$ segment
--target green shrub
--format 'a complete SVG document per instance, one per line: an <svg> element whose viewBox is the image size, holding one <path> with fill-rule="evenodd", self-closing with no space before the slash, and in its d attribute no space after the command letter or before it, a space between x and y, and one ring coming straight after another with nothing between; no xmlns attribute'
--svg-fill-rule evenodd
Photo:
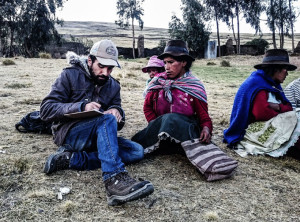
<svg viewBox="0 0 300 222"><path fill-rule="evenodd" d="M93 40L87 38L83 39L85 38L78 38L72 35L70 35L71 42L75 42L83 44L86 48L91 48L93 45L94 44ZM68 42L67 40L66 42Z"/></svg>
<svg viewBox="0 0 300 222"><path fill-rule="evenodd" d="M9 59L4 59L6 60L3 60L2 64L5 65L15 65L16 64L13 60Z"/></svg>
<svg viewBox="0 0 300 222"><path fill-rule="evenodd" d="M93 48L92 47L94 43L93 41L89 39L85 39L84 43L83 43L85 47L89 48Z"/></svg>
<svg viewBox="0 0 300 222"><path fill-rule="evenodd" d="M230 67L231 66L229 61L225 60L222 60L220 64L222 67Z"/></svg>
<svg viewBox="0 0 300 222"><path fill-rule="evenodd" d="M39 58L47 59L51 59L52 58L50 54L48 53L46 53L42 52L44 53L39 53Z"/></svg>
<svg viewBox="0 0 300 222"><path fill-rule="evenodd" d="M18 83L7 84L7 83L3 86L6 88L18 89L23 88L28 88L32 86L32 84L30 83L26 84Z"/></svg>
<svg viewBox="0 0 300 222"><path fill-rule="evenodd" d="M245 43L245 45L256 45L258 48L258 53L260 54L264 54L266 50L269 46L269 44L265 39L259 38L255 38L257 39L254 39L250 41Z"/></svg>
<svg viewBox="0 0 300 222"><path fill-rule="evenodd" d="M216 63L214 62L207 62L207 65L210 66L216 65Z"/></svg>
<svg viewBox="0 0 300 222"><path fill-rule="evenodd" d="M160 40L158 46L159 49L163 50L165 48L166 44L166 40Z"/></svg>

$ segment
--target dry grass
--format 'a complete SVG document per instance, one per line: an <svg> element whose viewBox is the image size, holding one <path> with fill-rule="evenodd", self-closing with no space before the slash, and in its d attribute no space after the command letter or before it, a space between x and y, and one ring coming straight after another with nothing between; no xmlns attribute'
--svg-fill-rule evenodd
<svg viewBox="0 0 300 222"><path fill-rule="evenodd" d="M46 59L50 59L51 58L51 54L43 52L39 53L39 58Z"/></svg>
<svg viewBox="0 0 300 222"><path fill-rule="evenodd" d="M253 65L261 61L261 57L239 56L231 56L226 58L210 60L197 60L193 66L193 72L204 82L208 94L209 110L214 126L214 133L213 140L229 155L238 160L239 165L235 176L229 179L210 183L205 180L188 161L186 157L179 155L149 156L138 163L126 167L133 176L148 179L154 184L155 192L147 198L116 207L109 207L106 201L105 190L101 180L101 170L79 172L70 170L57 172L47 177L42 171L46 158L57 149L49 135L29 134L23 134L16 131L14 126L26 113L39 109L39 104L35 101L40 101L48 92L52 83L66 65L66 60L17 58L15 66L0 66L0 94L1 98L0 151L0 221L229 221L299 221L300 215L299 191L300 177L300 162L288 157L277 159L261 156L250 156L246 158L239 157L222 143L222 132L228 125L234 95L242 81L249 75L252 70ZM146 59L139 59L134 61L126 60L121 61L122 69L115 69L112 75L121 81L123 106L127 115L126 125L119 135L129 138L147 125L142 112L143 100L142 94L147 76L139 70L146 63ZM56 198L60 187L70 187L72 192L64 196L62 201ZM299 68L297 72L291 72L284 85L300 76ZM30 84L30 87L7 87L11 83ZM230 61L231 67L221 67L220 64L223 59ZM300 66L300 57L292 57L292 62ZM207 62L215 62L215 66L207 66ZM4 60L0 57L0 63Z"/></svg>

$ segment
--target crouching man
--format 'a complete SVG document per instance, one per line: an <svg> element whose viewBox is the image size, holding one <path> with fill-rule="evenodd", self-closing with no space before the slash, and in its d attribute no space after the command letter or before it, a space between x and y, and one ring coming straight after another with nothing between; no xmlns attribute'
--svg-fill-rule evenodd
<svg viewBox="0 0 300 222"><path fill-rule="evenodd" d="M115 66L120 67L118 60L118 52L116 47L112 41L108 40L103 40L94 44L90 51L88 58L80 57L74 53L68 53L67 57L71 66L64 69L63 71L53 84L50 92L41 103L40 112L42 120L47 121L51 121L55 123L52 128L54 143L60 147L57 152L49 156L45 164L44 173L49 174L59 170L69 169L84 170L93 170L101 167L102 172L102 176L105 186L109 205L116 205L141 198L150 195L154 190L153 185L148 181L141 180L137 181L130 176L126 170L124 164L141 160L143 157L143 147L137 143L117 136L117 131L123 127L125 119L125 115L121 106L120 87L119 82L110 76ZM69 118L64 115L66 114L83 111L90 111L94 109L102 111L105 115L78 119Z"/></svg>

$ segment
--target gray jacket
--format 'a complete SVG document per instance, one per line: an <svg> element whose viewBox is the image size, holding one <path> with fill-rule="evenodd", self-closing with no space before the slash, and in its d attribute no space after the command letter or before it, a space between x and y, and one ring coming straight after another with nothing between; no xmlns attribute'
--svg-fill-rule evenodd
<svg viewBox="0 0 300 222"><path fill-rule="evenodd" d="M111 77L109 79L102 87L97 85L93 80L88 70L86 58L80 57L73 53L68 55L69 57L69 62L72 66L64 69L61 74L56 80L52 86L50 93L44 98L41 104L40 111L41 119L44 121L50 121L54 123L52 128L54 143L61 147L64 142L66 135L72 126L81 120L76 120L65 117L64 114L82 111L82 108L84 104L94 101L101 104L101 111L105 111L112 108L117 108L125 121L125 113L121 107L120 86L118 81ZM124 122L118 125L119 130L123 127Z"/></svg>

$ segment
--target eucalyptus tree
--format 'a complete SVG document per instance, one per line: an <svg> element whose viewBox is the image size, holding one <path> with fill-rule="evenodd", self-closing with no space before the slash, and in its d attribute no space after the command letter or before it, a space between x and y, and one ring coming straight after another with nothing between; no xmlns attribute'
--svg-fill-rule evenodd
<svg viewBox="0 0 300 222"><path fill-rule="evenodd" d="M19 23L18 28L19 26L17 40L22 49L24 54L29 57L37 56L38 52L45 50L45 45L53 41L59 42L60 37L55 27L55 24L62 24L62 21L56 18L55 13L57 9L63 6L63 0L28 0L23 2L20 9L22 12L22 19Z"/></svg>
<svg viewBox="0 0 300 222"><path fill-rule="evenodd" d="M132 37L133 42L132 43L133 54L133 58L135 58L135 32L134 21L137 20L139 24L139 27L142 31L144 23L142 19L143 14L144 16L144 11L142 7L142 2L143 4L144 0L118 0L117 3L117 13L119 16L119 20L114 22L122 28L126 28L130 27L129 20L131 21Z"/></svg>
<svg viewBox="0 0 300 222"><path fill-rule="evenodd" d="M288 32L289 26L284 24L289 23L289 10L287 4L286 4L287 2L283 0L280 0L275 3L278 3L277 8L278 6L278 12L280 13L277 13L278 18L275 22L279 31L279 36L280 48L282 49L284 46L284 38L285 34L288 35ZM286 27L286 31L285 29Z"/></svg>
<svg viewBox="0 0 300 222"><path fill-rule="evenodd" d="M1 42L5 42L10 45L8 56L13 56L13 46L16 46L23 55L30 57L36 56L38 52L44 50L46 44L47 44L54 39L58 40L59 36L55 28L55 24L59 24L62 22L56 18L55 13L57 9L63 6L64 0L2 0L0 6L1 21L3 28L1 24ZM6 31L6 35L2 33L2 30Z"/></svg>
<svg viewBox="0 0 300 222"><path fill-rule="evenodd" d="M204 52L206 46L209 39L210 33L205 25L204 19L205 9L198 0L182 0L182 5L181 9L183 14L183 22L173 14L172 19L169 25L169 33L172 39L181 39L187 42L189 49L197 53L197 56Z"/></svg>
<svg viewBox="0 0 300 222"><path fill-rule="evenodd" d="M223 7L225 8L227 7L233 11L231 13L230 10L226 10L226 14L224 14L228 17L224 19L230 27L234 30L234 26L233 21L234 17L236 19L237 33L236 46L237 44L237 53L240 54L240 18L241 16L245 18L246 22L249 24L255 29L256 33L261 32L260 27L260 16L263 11L263 6L262 1L258 0L223 0ZM231 19L231 23L229 22Z"/></svg>
<svg viewBox="0 0 300 222"><path fill-rule="evenodd" d="M270 2L268 3L270 3L266 10L267 13L266 13L268 17L267 22L268 25L272 33L272 37L273 47L275 49L277 48L276 39L276 35L275 18L276 16L275 11L274 0L269 0Z"/></svg>
<svg viewBox="0 0 300 222"><path fill-rule="evenodd" d="M290 21L291 32L292 42L292 51L293 53L295 48L294 43L294 25L296 17L295 11L292 9L294 9L293 4L292 6L293 1L297 1L295 0L288 0L289 7Z"/></svg>
<svg viewBox="0 0 300 222"><path fill-rule="evenodd" d="M266 13L268 17L267 19L267 23L269 27L272 32L273 47L277 49L276 40L276 30L278 31L279 37L279 47L282 48L284 47L284 36L287 36L292 38L292 49L294 52L294 24L297 17L298 12L299 13L295 7L293 7L293 2L297 0L270 0L268 1L267 2Z"/></svg>
<svg viewBox="0 0 300 222"><path fill-rule="evenodd" d="M202 0L204 7L206 7L206 10L208 10L208 13L206 13L208 21L212 17L213 17L216 23L217 32L218 50L219 56L221 56L221 50L220 46L221 46L220 40L219 27L219 21L226 21L226 18L231 11L228 8L224 2L225 1L219 0Z"/></svg>
<svg viewBox="0 0 300 222"><path fill-rule="evenodd" d="M0 1L0 19L1 27L0 25L1 35L0 33L1 41L1 50L5 50L7 54L5 55L9 56L13 56L13 47L15 39L16 31L18 27L18 22L20 19L20 10L18 10L19 6L20 5L22 1L20 0L4 0ZM6 49L4 48L8 48L8 52Z"/></svg>

